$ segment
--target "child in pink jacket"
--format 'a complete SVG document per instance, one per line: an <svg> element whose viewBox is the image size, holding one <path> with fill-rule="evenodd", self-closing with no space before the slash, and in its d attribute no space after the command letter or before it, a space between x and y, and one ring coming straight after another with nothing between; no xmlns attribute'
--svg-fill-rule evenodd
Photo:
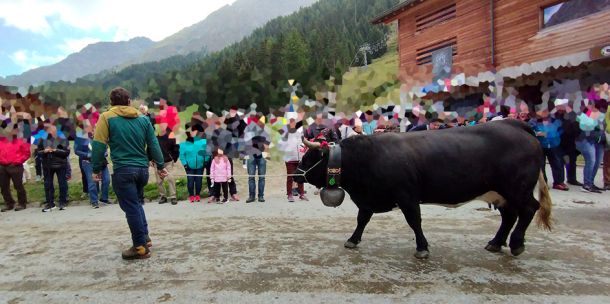
<svg viewBox="0 0 610 304"><path fill-rule="evenodd" d="M213 153L214 157L212 161L210 170L211 180L212 184L214 188L214 196L218 203L224 203L228 201L228 183L232 177L231 174L231 165L227 157L224 155L222 150L218 150ZM224 200L220 201L220 190L221 186L223 193L223 199Z"/></svg>

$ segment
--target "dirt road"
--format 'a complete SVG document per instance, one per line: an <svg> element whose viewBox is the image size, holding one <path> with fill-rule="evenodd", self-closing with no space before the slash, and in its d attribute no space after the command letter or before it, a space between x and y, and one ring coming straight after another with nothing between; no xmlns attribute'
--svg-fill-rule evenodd
<svg viewBox="0 0 610 304"><path fill-rule="evenodd" d="M267 203L217 205L180 203L176 206L149 203L145 206L154 243L152 259L127 263L120 259L120 252L130 241L124 215L116 204L95 210L85 205L45 214L37 208L0 214L0 302L5 303L260 303L369 303L373 302L446 303L500 302L525 303L610 303L610 283L610 193L600 195L584 194L575 189L569 192L552 191L556 229L550 233L531 227L528 232L525 254L513 258L508 252L493 254L482 249L498 228L500 218L497 212L487 210L482 202L473 202L457 209L432 206L423 206L423 227L431 246L431 259L423 261L415 260L413 235L400 212L375 215L365 232L358 250L343 249L343 244L355 227L356 208L349 200L337 209L324 207L316 196L309 202L287 203L281 195L269 195Z"/></svg>
<svg viewBox="0 0 610 304"><path fill-rule="evenodd" d="M525 254L515 258L506 253L492 254L482 249L493 235L500 221L498 212L485 210L485 204L477 201L457 209L424 205L424 231L431 245L431 259L424 261L415 260L413 236L400 212L374 216L357 251L344 249L343 244L355 226L356 207L348 200L337 209L325 208L316 196L309 202L286 203L281 196L270 197L267 203L217 205L181 203L177 206L146 204L154 245L152 259L125 263L118 254L129 242L128 229L121 211L117 205L94 210L86 206L76 206L64 211L45 214L34 208L21 212L0 213L0 303L128 303L198 303L202 302L225 303L245 302L254 303L369 302L459 303L516 301L520 302L608 303L610 299L610 259L608 255L610 208L609 194L593 195L576 192L562 193L554 191L556 228L551 234L531 226L528 235Z"/></svg>

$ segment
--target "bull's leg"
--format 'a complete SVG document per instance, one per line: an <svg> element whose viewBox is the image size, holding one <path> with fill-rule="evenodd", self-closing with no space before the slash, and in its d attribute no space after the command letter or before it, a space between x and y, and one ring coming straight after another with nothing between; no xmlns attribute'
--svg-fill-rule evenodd
<svg viewBox="0 0 610 304"><path fill-rule="evenodd" d="M419 203L412 202L414 203L409 203L401 204L400 207L409 225L415 234L417 247L416 248L416 252L414 256L419 259L424 259L429 257L428 243L423 233L421 226L421 214L420 207Z"/></svg>
<svg viewBox="0 0 610 304"><path fill-rule="evenodd" d="M502 217L502 221L500 227L495 236L488 244L485 249L491 252L500 252L502 246L506 246L506 241L510 232L514 225L517 220L517 214L512 208L498 207Z"/></svg>
<svg viewBox="0 0 610 304"><path fill-rule="evenodd" d="M532 196L527 203L519 209L518 214L518 220L514 230L510 237L509 247L511 248L511 253L515 256L517 256L524 252L525 248L524 244L525 240L525 233L539 207L539 203Z"/></svg>
<svg viewBox="0 0 610 304"><path fill-rule="evenodd" d="M357 247L361 240L362 235L366 226L370 220L374 212L364 210L360 208L358 212L357 222L357 226L352 236L345 242L344 246L347 248L353 249Z"/></svg>

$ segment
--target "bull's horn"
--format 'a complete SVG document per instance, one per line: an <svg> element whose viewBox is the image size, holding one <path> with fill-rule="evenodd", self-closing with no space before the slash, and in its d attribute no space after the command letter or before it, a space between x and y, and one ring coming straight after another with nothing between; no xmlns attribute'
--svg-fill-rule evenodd
<svg viewBox="0 0 610 304"><path fill-rule="evenodd" d="M307 147L311 149L317 149L321 147L321 143L313 142L312 142L308 140L304 137L301 139L303 140L303 144Z"/></svg>

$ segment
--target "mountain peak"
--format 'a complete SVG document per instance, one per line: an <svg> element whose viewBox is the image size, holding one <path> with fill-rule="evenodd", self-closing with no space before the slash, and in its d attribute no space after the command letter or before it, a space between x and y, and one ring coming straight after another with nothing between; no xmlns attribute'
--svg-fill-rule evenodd
<svg viewBox="0 0 610 304"><path fill-rule="evenodd" d="M160 41L153 47L140 56L132 63L140 63L152 61L156 61L176 55L185 55L190 53L206 51L211 52L217 51L248 36L253 30L264 25L268 21L280 16L288 15L296 11L301 7L309 6L318 0L237 0L230 5L226 5L207 16L204 20L185 28L174 34Z"/></svg>
<svg viewBox="0 0 610 304"><path fill-rule="evenodd" d="M145 37L136 37L128 41L110 42L100 42L89 44L79 52L71 54L61 61L52 65L36 68L25 72L17 76L9 76L4 79L2 84L25 87L26 86L40 84L49 81L73 81L80 77L90 74L97 73L102 71L122 64L135 58L154 45L153 41Z"/></svg>

